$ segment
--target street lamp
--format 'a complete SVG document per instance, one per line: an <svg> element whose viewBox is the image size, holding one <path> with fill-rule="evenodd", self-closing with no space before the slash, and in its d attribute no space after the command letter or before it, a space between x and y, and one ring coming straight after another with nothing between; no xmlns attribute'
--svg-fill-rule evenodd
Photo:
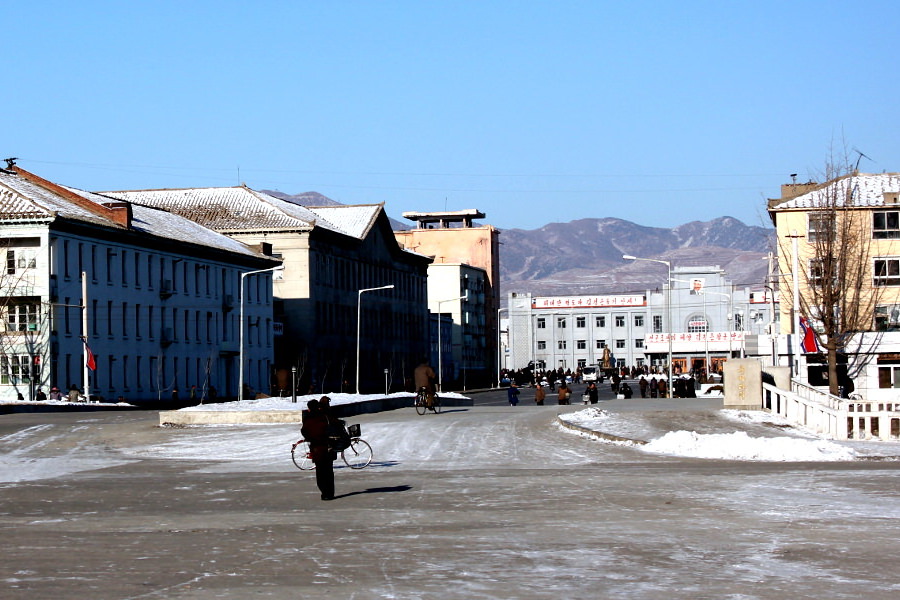
<svg viewBox="0 0 900 600"><path fill-rule="evenodd" d="M667 268L667 284L666 307L668 321L668 325L670 330L667 336L668 340L668 364L667 368L668 374L668 389L669 397L672 398L673 370L672 341L674 330L671 309L672 283L672 274L671 263L665 260L635 257L631 255L623 255L622 258L626 260L640 260L664 264Z"/></svg>
<svg viewBox="0 0 900 600"><path fill-rule="evenodd" d="M395 288L394 284L393 284L383 286L358 290L358 304L357 327L356 369L356 394L360 395L360 347L361 325L361 295L366 292Z"/></svg>
<svg viewBox="0 0 900 600"><path fill-rule="evenodd" d="M284 265L274 267L240 273L239 286L240 321L239 326L239 377L238 400L243 399L244 376L244 281L246 276L278 270L283 271Z"/></svg>
<svg viewBox="0 0 900 600"><path fill-rule="evenodd" d="M467 293L460 297L437 301L438 309L438 364L437 383L438 391L442 391L442 331L441 304L448 302L461 301L467 300L468 295Z"/></svg>
<svg viewBox="0 0 900 600"><path fill-rule="evenodd" d="M500 314L504 311L508 311L508 308L499 308L497 311L497 364L497 387L500 388L500 371L502 368L502 358Z"/></svg>

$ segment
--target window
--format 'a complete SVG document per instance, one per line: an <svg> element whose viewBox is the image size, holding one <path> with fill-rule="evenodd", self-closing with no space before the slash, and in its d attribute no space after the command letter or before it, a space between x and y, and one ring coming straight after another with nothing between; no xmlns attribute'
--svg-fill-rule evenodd
<svg viewBox="0 0 900 600"><path fill-rule="evenodd" d="M615 327L625 327L625 316L623 315L616 315L615 318Z"/></svg>
<svg viewBox="0 0 900 600"><path fill-rule="evenodd" d="M567 344L566 340L558 340L558 349L560 350L564 350L567 348Z"/></svg>
<svg viewBox="0 0 900 600"><path fill-rule="evenodd" d="M538 317L536 321L536 325L537 329L545 329L546 327L546 319L542 317Z"/></svg>
<svg viewBox="0 0 900 600"><path fill-rule="evenodd" d="M833 271L834 265L829 262L828 264L822 259L810 259L808 263L808 285L816 287L823 287L826 283L826 272L830 267Z"/></svg>
<svg viewBox="0 0 900 600"><path fill-rule="evenodd" d="M643 327L644 325L644 316L642 315L635 315L634 318L634 326L637 327Z"/></svg>
<svg viewBox="0 0 900 600"><path fill-rule="evenodd" d="M618 349L622 349L626 348L626 341L623 339L617 339L615 343L615 347Z"/></svg>
<svg viewBox="0 0 900 600"><path fill-rule="evenodd" d="M900 388L900 365L891 365L889 366L879 366L878 370L879 380L879 388Z"/></svg>
<svg viewBox="0 0 900 600"><path fill-rule="evenodd" d="M877 211L873 213L873 239L896 239L900 238L900 211Z"/></svg>
<svg viewBox="0 0 900 600"><path fill-rule="evenodd" d="M537 344L537 349L540 350L545 350L546 348L546 341L538 341Z"/></svg>
<svg viewBox="0 0 900 600"><path fill-rule="evenodd" d="M653 333L662 333L663 329L663 319L661 315L655 315L652 317L653 321Z"/></svg>
<svg viewBox="0 0 900 600"><path fill-rule="evenodd" d="M605 327L606 325L606 317L604 316L597 316L595 319L595 323L596 327Z"/></svg>
<svg viewBox="0 0 900 600"><path fill-rule="evenodd" d="M11 303L6 307L7 319L7 331L37 331L37 326L38 303Z"/></svg>
<svg viewBox="0 0 900 600"><path fill-rule="evenodd" d="M576 343L576 348L579 350L584 350L587 348L587 344L586 340L577 340Z"/></svg>
<svg viewBox="0 0 900 600"><path fill-rule="evenodd" d="M704 315L700 314L693 314L688 320L688 332L691 333L705 332L709 331L709 327L708 322Z"/></svg>
<svg viewBox="0 0 900 600"><path fill-rule="evenodd" d="M585 328L586 326L586 317L580 316L581 317L576 317L576 328Z"/></svg>
<svg viewBox="0 0 900 600"><path fill-rule="evenodd" d="M564 317L557 317L557 328L566 328L566 318Z"/></svg>
<svg viewBox="0 0 900 600"><path fill-rule="evenodd" d="M637 349L643 349L644 347L644 339L642 338L636 338L634 341L634 348Z"/></svg>
<svg viewBox="0 0 900 600"><path fill-rule="evenodd" d="M895 331L900 330L900 305L896 304L886 305L877 306L875 310L875 327L876 331Z"/></svg>
<svg viewBox="0 0 900 600"><path fill-rule="evenodd" d="M598 349L602 349L607 347L607 345L605 340L596 340L596 348Z"/></svg>
<svg viewBox="0 0 900 600"><path fill-rule="evenodd" d="M807 241L811 243L815 242L819 239L825 240L833 238L834 234L835 216L832 212L824 213L808 213Z"/></svg>
<svg viewBox="0 0 900 600"><path fill-rule="evenodd" d="M900 285L900 258L876 258L874 261L874 271L873 286L887 286Z"/></svg>
<svg viewBox="0 0 900 600"><path fill-rule="evenodd" d="M4 355L0 356L0 383L5 384L16 384L31 381L31 375L39 379L40 365L33 365L31 358L26 354L21 355Z"/></svg>

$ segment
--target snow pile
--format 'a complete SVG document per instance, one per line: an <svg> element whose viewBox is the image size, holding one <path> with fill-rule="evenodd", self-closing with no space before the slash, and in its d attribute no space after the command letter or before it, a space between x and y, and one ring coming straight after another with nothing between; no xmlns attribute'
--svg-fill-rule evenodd
<svg viewBox="0 0 900 600"><path fill-rule="evenodd" d="M292 401L292 397L269 397L229 402L203 404L180 409L184 411L247 411L270 410L291 410L306 409L309 401L314 399L318 400L325 396L329 398L331 407L386 398L414 398L415 394L407 392L400 392L386 395L382 394L366 394L332 393L297 396L296 403ZM451 392L444 392L439 394L440 397L461 399L467 397L460 394Z"/></svg>
<svg viewBox="0 0 900 600"><path fill-rule="evenodd" d="M726 434L702 434L683 430L668 433L641 447L644 451L653 453L702 458L759 461L849 461L857 459L857 453L853 450L828 441L799 439L787 437L765 438L751 437L745 432L737 432Z"/></svg>

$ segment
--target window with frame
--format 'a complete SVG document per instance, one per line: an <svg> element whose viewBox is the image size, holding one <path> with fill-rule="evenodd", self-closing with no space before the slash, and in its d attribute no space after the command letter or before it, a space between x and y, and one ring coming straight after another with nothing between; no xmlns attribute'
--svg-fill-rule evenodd
<svg viewBox="0 0 900 600"><path fill-rule="evenodd" d="M537 341L537 349L540 350L545 350L546 348L546 341L540 340L541 341Z"/></svg>
<svg viewBox="0 0 900 600"><path fill-rule="evenodd" d="M18 354L6 355L0 356L0 384L12 385L30 382L32 378L39 379L40 369L40 365L35 365L29 355L25 354L17 355Z"/></svg>
<svg viewBox="0 0 900 600"><path fill-rule="evenodd" d="M579 328L585 328L586 326L586 317L582 316L578 316L580 317L576 317L576 327Z"/></svg>
<svg viewBox="0 0 900 600"><path fill-rule="evenodd" d="M661 315L654 315L652 318L653 323L652 328L654 333L662 333L663 329L663 319Z"/></svg>
<svg viewBox="0 0 900 600"><path fill-rule="evenodd" d="M874 259L874 265L873 286L893 286L900 285L900 258L896 257L880 257Z"/></svg>
<svg viewBox="0 0 900 600"><path fill-rule="evenodd" d="M688 333L694 333L705 332L709 331L709 324L705 316L701 314L694 314L689 317L688 322Z"/></svg>
<svg viewBox="0 0 900 600"><path fill-rule="evenodd" d="M626 340L622 339L617 339L615 343L615 347L618 349L622 349L626 348Z"/></svg>
<svg viewBox="0 0 900 600"><path fill-rule="evenodd" d="M634 315L634 326L637 327L643 327L644 325L644 315Z"/></svg>
<svg viewBox="0 0 900 600"><path fill-rule="evenodd" d="M607 347L607 345L605 340L596 340L596 348L598 349L602 349Z"/></svg>
<svg viewBox="0 0 900 600"><path fill-rule="evenodd" d="M597 316L595 319L595 323L596 327L605 327L606 325L606 317L604 316Z"/></svg>
<svg viewBox="0 0 900 600"><path fill-rule="evenodd" d="M536 328L539 329L545 329L546 327L546 319L543 317L538 317L536 320Z"/></svg>
<svg viewBox="0 0 900 600"><path fill-rule="evenodd" d="M6 330L23 332L26 331L37 331L38 304L33 302L15 302L10 304L5 308L6 316Z"/></svg>
<svg viewBox="0 0 900 600"><path fill-rule="evenodd" d="M831 212L810 212L807 216L807 241L813 243L820 239L826 240L835 233L835 215Z"/></svg>
<svg viewBox="0 0 900 600"><path fill-rule="evenodd" d="M896 304L880 305L875 307L875 331L896 331L900 330L900 305Z"/></svg>
<svg viewBox="0 0 900 600"><path fill-rule="evenodd" d="M615 318L615 327L625 327L625 316L623 315L616 315Z"/></svg>
<svg viewBox="0 0 900 600"><path fill-rule="evenodd" d="M585 350L587 347L587 341L585 340L577 340L576 343L576 348L579 350Z"/></svg>
<svg viewBox="0 0 900 600"><path fill-rule="evenodd" d="M826 267L823 259L810 259L808 263L808 285L815 287L822 287L826 282Z"/></svg>
<svg viewBox="0 0 900 600"><path fill-rule="evenodd" d="M557 328L566 328L566 318L564 317L557 317Z"/></svg>
<svg viewBox="0 0 900 600"><path fill-rule="evenodd" d="M892 388L900 388L900 365L883 365L878 367L879 388L883 389Z"/></svg>
<svg viewBox="0 0 900 600"><path fill-rule="evenodd" d="M875 211L873 214L873 239L900 239L900 211Z"/></svg>
<svg viewBox="0 0 900 600"><path fill-rule="evenodd" d="M567 348L567 344L566 340L558 340L557 345L558 343L558 350L564 350Z"/></svg>
<svg viewBox="0 0 900 600"><path fill-rule="evenodd" d="M639 349L643 349L644 347L644 339L642 338L636 338L634 341L634 348Z"/></svg>

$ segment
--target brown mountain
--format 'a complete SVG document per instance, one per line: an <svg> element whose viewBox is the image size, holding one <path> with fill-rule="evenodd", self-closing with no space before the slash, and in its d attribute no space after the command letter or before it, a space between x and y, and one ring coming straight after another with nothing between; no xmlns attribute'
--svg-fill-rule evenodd
<svg viewBox="0 0 900 600"><path fill-rule="evenodd" d="M566 223L552 223L535 230L508 229L502 231L500 256L502 296L512 291L529 292L538 295L577 295L643 291L665 285L665 266L646 261L624 261L623 254L671 261L673 266L719 266L735 284L762 284L768 271L767 254L772 247L774 231L763 227L749 226L729 216L705 222L695 221L670 229L647 227L619 219L582 219Z"/></svg>

